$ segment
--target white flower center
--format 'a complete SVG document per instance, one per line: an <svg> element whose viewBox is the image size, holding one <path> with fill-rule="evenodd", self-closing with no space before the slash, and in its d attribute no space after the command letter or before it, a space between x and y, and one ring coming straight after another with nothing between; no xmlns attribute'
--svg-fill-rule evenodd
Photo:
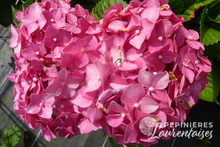
<svg viewBox="0 0 220 147"><path fill-rule="evenodd" d="M159 55L158 58L161 59L164 57L161 55Z"/></svg>
<svg viewBox="0 0 220 147"><path fill-rule="evenodd" d="M139 106L138 102L137 104L136 102L134 105L135 108L138 108Z"/></svg>
<svg viewBox="0 0 220 147"><path fill-rule="evenodd" d="M36 83L37 79L36 76L35 78L34 76L33 81L35 81Z"/></svg>
<svg viewBox="0 0 220 147"><path fill-rule="evenodd" d="M56 42L57 40L57 38L52 38L54 39L52 40Z"/></svg>
<svg viewBox="0 0 220 147"><path fill-rule="evenodd" d="M136 30L135 33L135 34L139 34L140 32L140 30Z"/></svg>
<svg viewBox="0 0 220 147"><path fill-rule="evenodd" d="M148 88L150 92L151 91L154 91L154 88L152 86Z"/></svg>
<svg viewBox="0 0 220 147"><path fill-rule="evenodd" d="M159 41L162 41L163 39L162 35L161 37L160 35L158 38Z"/></svg>
<svg viewBox="0 0 220 147"><path fill-rule="evenodd" d="M125 113L121 113L121 117L125 118L123 117L125 117Z"/></svg>
<svg viewBox="0 0 220 147"><path fill-rule="evenodd" d="M189 34L188 37L188 39L193 39L193 36Z"/></svg>

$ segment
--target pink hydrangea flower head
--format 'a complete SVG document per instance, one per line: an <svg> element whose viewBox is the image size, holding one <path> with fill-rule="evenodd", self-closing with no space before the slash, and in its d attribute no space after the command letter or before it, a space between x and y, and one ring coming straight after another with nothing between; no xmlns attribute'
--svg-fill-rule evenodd
<svg viewBox="0 0 220 147"><path fill-rule="evenodd" d="M159 123L165 124L184 121L191 108L197 103L199 94L204 89L208 82L206 76L211 70L211 62L203 55L204 47L199 41L199 33L193 30L184 28L183 23L183 18L174 14L168 4L168 0L157 0L131 1L125 8L120 4L113 5L104 14L103 19L97 21L88 11L78 4L72 9L70 5L70 0L45 0L31 4L28 8L16 13L16 18L22 24L11 27L11 34L10 47L14 48L15 72L8 75L8 79L15 83L13 95L14 99L14 110L25 123L32 129L41 129L43 137L48 141L59 136L67 138L99 129L104 129L105 133L124 146L139 144L147 147L158 142L158 138L151 138L152 132ZM161 130L166 131L171 129L163 125L157 129L156 136ZM169 135L160 139L169 139Z"/></svg>

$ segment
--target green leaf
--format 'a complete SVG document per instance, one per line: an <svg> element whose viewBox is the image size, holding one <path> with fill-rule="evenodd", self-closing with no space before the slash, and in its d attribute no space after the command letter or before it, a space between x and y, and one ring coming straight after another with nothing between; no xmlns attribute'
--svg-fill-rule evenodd
<svg viewBox="0 0 220 147"><path fill-rule="evenodd" d="M108 136L109 140L109 141L112 146L113 147L124 147L121 145L116 143L114 139L115 138L109 137ZM130 145L127 147L144 147L142 145L138 144L134 145Z"/></svg>
<svg viewBox="0 0 220 147"><path fill-rule="evenodd" d="M112 146L113 147L124 147L121 145L116 143L114 139L115 138L109 137L108 136L109 141Z"/></svg>
<svg viewBox="0 0 220 147"><path fill-rule="evenodd" d="M208 57L209 60L213 61L219 59L220 59L220 42L216 43L218 44L210 45L205 47L204 55ZM219 67L219 63L217 66ZM213 64L212 68L214 66Z"/></svg>
<svg viewBox="0 0 220 147"><path fill-rule="evenodd" d="M208 84L205 88L200 94L200 99L205 100L203 101L214 102L220 105L220 104L217 100L219 94L220 88L220 78L213 72L209 73L207 76L208 80Z"/></svg>
<svg viewBox="0 0 220 147"><path fill-rule="evenodd" d="M220 40L220 26L218 24L212 23L205 23L201 24L201 43L205 45L212 45L216 43Z"/></svg>
<svg viewBox="0 0 220 147"><path fill-rule="evenodd" d="M180 13L183 9L184 5L184 1L182 0L169 0L169 4L173 12L178 15L179 13L180 15Z"/></svg>
<svg viewBox="0 0 220 147"><path fill-rule="evenodd" d="M219 24L216 23L212 21L211 22L207 16L208 10L208 8L210 7L206 6L203 11L202 16L200 22L200 28L201 40L199 41L205 45L212 45L216 43L220 40L220 29Z"/></svg>
<svg viewBox="0 0 220 147"><path fill-rule="evenodd" d="M184 3L185 3L184 6L183 13L180 15L187 21L188 21L195 17L195 11L196 11L202 7L207 5L212 2L216 0L185 0Z"/></svg>
<svg viewBox="0 0 220 147"><path fill-rule="evenodd" d="M11 127L6 128L2 135L3 140L3 144L8 147L13 147L19 142L21 134L19 129L16 125L12 125Z"/></svg>
<svg viewBox="0 0 220 147"><path fill-rule="evenodd" d="M26 8L28 7L36 1L34 0L29 0L25 1L21 1L23 2L22 6Z"/></svg>
<svg viewBox="0 0 220 147"><path fill-rule="evenodd" d="M220 23L220 15L219 11L220 5L220 1L216 1L208 5L208 10L207 14L210 19L211 20L217 23Z"/></svg>
<svg viewBox="0 0 220 147"><path fill-rule="evenodd" d="M0 24L6 27L8 26L13 22L12 17L11 5L15 4L15 0L0 0L0 11L1 9L0 14Z"/></svg>
<svg viewBox="0 0 220 147"><path fill-rule="evenodd" d="M121 3L119 4L122 4L124 7L128 4L123 0L102 0L100 1L96 4L94 12L99 19L100 19L102 18L105 11L109 9L109 7L113 5Z"/></svg>

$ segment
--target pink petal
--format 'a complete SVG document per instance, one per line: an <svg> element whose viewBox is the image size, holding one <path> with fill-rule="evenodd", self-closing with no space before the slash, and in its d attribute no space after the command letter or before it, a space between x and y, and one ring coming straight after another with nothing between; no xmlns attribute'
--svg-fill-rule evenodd
<svg viewBox="0 0 220 147"><path fill-rule="evenodd" d="M138 82L139 84L143 84L144 86L149 87L150 86L150 82L153 75L152 73L147 71L141 70L139 72L138 78Z"/></svg>
<svg viewBox="0 0 220 147"><path fill-rule="evenodd" d="M76 91L74 90L76 89L70 89L69 87L65 86L63 87L62 88L62 93L59 95L63 98L69 98L73 97Z"/></svg>
<svg viewBox="0 0 220 147"><path fill-rule="evenodd" d="M52 107L50 106L43 106L41 110L38 114L38 116L42 117L43 118L50 119L52 114Z"/></svg>
<svg viewBox="0 0 220 147"><path fill-rule="evenodd" d="M29 105L27 109L27 113L32 114L37 114L41 109L40 105L38 103L38 105L34 103L33 103L29 104Z"/></svg>
<svg viewBox="0 0 220 147"><path fill-rule="evenodd" d="M102 110L98 109L97 107L92 105L93 106L88 107L87 110L88 115L90 122L94 124L94 123L98 121L103 117L103 113Z"/></svg>
<svg viewBox="0 0 220 147"><path fill-rule="evenodd" d="M144 10L141 14L142 18L146 18L148 20L152 22L156 22L157 18L158 20L159 14L159 10L157 6L153 5L154 6L149 6L146 8Z"/></svg>
<svg viewBox="0 0 220 147"><path fill-rule="evenodd" d="M126 52L126 56L129 61L134 61L139 57L141 56L139 55L138 55L136 51L134 50L136 49L131 49Z"/></svg>
<svg viewBox="0 0 220 147"><path fill-rule="evenodd" d="M131 39L130 39L129 43L135 47L135 48L140 49L146 37L146 35L141 33L141 34L136 35L136 36Z"/></svg>
<svg viewBox="0 0 220 147"><path fill-rule="evenodd" d="M96 130L96 128L93 123L91 123L88 119L84 119L86 120L81 121L79 125L80 132L81 134L88 133L94 130Z"/></svg>
<svg viewBox="0 0 220 147"><path fill-rule="evenodd" d="M173 52L169 51L166 51L162 53L163 58L162 59L163 62L166 63L171 63L175 58L175 54Z"/></svg>
<svg viewBox="0 0 220 147"><path fill-rule="evenodd" d="M120 105L114 101L112 101L109 106L108 109L108 111L112 111L118 113L123 113L127 111Z"/></svg>
<svg viewBox="0 0 220 147"><path fill-rule="evenodd" d="M77 21L77 17L75 15L71 14L68 13L66 16L66 18L67 22L73 25L75 25L75 24Z"/></svg>
<svg viewBox="0 0 220 147"><path fill-rule="evenodd" d="M61 61L61 66L64 68L66 68L72 65L74 60L74 55L72 54L62 54Z"/></svg>
<svg viewBox="0 0 220 147"><path fill-rule="evenodd" d="M78 106L83 108L87 108L88 107L92 104L93 100L90 100L85 98L80 94L78 92L75 98L71 100L72 103Z"/></svg>
<svg viewBox="0 0 220 147"><path fill-rule="evenodd" d="M164 89L168 86L169 80L169 76L168 72L160 72L162 73L157 73L157 74L153 76L151 84L155 89Z"/></svg>
<svg viewBox="0 0 220 147"><path fill-rule="evenodd" d="M68 77L68 73L66 69L64 67L63 69L59 71L58 78L59 79L62 81L66 81L67 75Z"/></svg>
<svg viewBox="0 0 220 147"><path fill-rule="evenodd" d="M80 53L76 55L76 57L75 64L80 68L84 67L85 66L89 63L89 59L86 53Z"/></svg>
<svg viewBox="0 0 220 147"><path fill-rule="evenodd" d="M119 114L110 114L112 115L108 115L106 118L106 121L109 125L113 127L117 127L123 122L124 118L120 116L122 115Z"/></svg>
<svg viewBox="0 0 220 147"><path fill-rule="evenodd" d="M114 20L116 21L112 21L108 26L108 28L116 32L121 31L119 30L124 30L125 29L125 25L122 21L118 20Z"/></svg>
<svg viewBox="0 0 220 147"><path fill-rule="evenodd" d="M141 85L137 84L130 84L125 90L122 95L121 98L121 102L125 104L132 104L137 103L139 99L140 99L145 95L145 91L143 87Z"/></svg>
<svg viewBox="0 0 220 147"><path fill-rule="evenodd" d="M145 97L143 98L138 102L140 106L141 111L142 111L147 114L149 114L156 111L159 107L158 103L151 98L149 97Z"/></svg>
<svg viewBox="0 0 220 147"><path fill-rule="evenodd" d="M58 74L56 66L55 65L47 68L46 67L46 72L47 76L55 78L59 75Z"/></svg>
<svg viewBox="0 0 220 147"><path fill-rule="evenodd" d="M32 67L37 71L39 71L43 70L43 66L44 67L42 63L42 62L34 60L32 60L31 63Z"/></svg>
<svg viewBox="0 0 220 147"><path fill-rule="evenodd" d="M136 142L137 141L137 137L138 137L140 131L139 130L138 126L135 126L131 123L127 125L125 132L124 141L127 142Z"/></svg>
<svg viewBox="0 0 220 147"><path fill-rule="evenodd" d="M58 80L54 80L54 83L48 86L46 90L47 92L47 93L51 94L55 96L59 96L62 92L61 82Z"/></svg>
<svg viewBox="0 0 220 147"><path fill-rule="evenodd" d="M42 7L38 4L40 3L34 2L36 3L32 4L28 10L28 15L29 15L34 18L38 18L39 14L43 13L42 12Z"/></svg>

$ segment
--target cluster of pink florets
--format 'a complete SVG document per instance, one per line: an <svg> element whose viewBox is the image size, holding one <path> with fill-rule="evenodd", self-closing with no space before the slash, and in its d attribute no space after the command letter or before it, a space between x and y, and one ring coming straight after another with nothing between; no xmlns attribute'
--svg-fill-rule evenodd
<svg viewBox="0 0 220 147"><path fill-rule="evenodd" d="M203 56L204 46L198 41L199 35L195 30L187 30L183 25L183 18L174 14L165 0L146 0L142 2L134 0L124 9L121 4L112 5L100 21L95 20L85 9L78 5L73 8L67 2L54 0L45 0L40 3L36 2L25 10L16 13L16 17L21 24L11 28L12 35L10 46L14 49L15 67L15 73L9 74L8 78L15 83L14 90L14 110L26 123L32 129L42 129L42 135L49 141L57 136L69 138L79 134L86 133L102 128L108 136L114 137L117 142L125 146L131 144L142 144L146 146L156 143L157 139L150 138L152 129L156 123L183 122L190 109L198 100L198 96L207 83L206 74L211 71L211 63ZM166 126L162 126L158 131L171 129Z"/></svg>

